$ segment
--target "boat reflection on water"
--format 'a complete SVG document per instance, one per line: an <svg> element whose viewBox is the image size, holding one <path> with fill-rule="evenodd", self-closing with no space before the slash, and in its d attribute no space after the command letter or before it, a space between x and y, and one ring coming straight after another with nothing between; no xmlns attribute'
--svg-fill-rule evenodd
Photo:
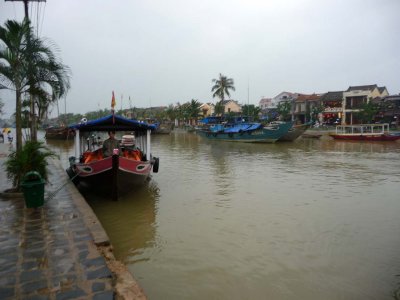
<svg viewBox="0 0 400 300"><path fill-rule="evenodd" d="M159 190L157 184L153 181L149 181L144 185L137 189L122 196L116 201L111 201L110 198L105 198L89 191L84 191L84 196L90 206L91 206L109 237L112 245L118 245L118 247L114 247L114 253L117 259L125 263L129 262L130 264L136 261L145 260L146 258L141 256L142 249L150 246L154 242L156 230L156 207L159 197Z"/></svg>
<svg viewBox="0 0 400 300"><path fill-rule="evenodd" d="M296 142L304 148L308 147L313 149L317 146L321 151L325 151L330 152L330 151L339 152L357 152L372 153L395 152L395 153L399 151L400 142L398 141L387 143L389 142L375 141L348 141L334 140L327 136L319 140L311 139L300 139Z"/></svg>

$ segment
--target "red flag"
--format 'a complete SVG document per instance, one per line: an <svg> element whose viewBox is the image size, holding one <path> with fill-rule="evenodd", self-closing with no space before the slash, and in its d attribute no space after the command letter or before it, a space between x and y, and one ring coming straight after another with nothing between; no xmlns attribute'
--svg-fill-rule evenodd
<svg viewBox="0 0 400 300"><path fill-rule="evenodd" d="M111 108L113 119L112 117L113 124L115 123L114 110L115 105L116 103L114 93L114 91L112 91L112 95Z"/></svg>
<svg viewBox="0 0 400 300"><path fill-rule="evenodd" d="M115 100L114 91L112 91L112 96L111 107L113 111L116 104Z"/></svg>

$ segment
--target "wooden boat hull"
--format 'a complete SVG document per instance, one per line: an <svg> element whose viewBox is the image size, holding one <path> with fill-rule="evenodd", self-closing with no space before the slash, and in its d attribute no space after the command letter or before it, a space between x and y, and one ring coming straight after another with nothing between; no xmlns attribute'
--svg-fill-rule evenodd
<svg viewBox="0 0 400 300"><path fill-rule="evenodd" d="M386 134L372 135L363 134L365 135L355 135L335 134L330 134L331 137L338 140L345 140L366 141L395 141L400 139L400 135L392 135Z"/></svg>
<svg viewBox="0 0 400 300"><path fill-rule="evenodd" d="M304 124L302 125L294 126L284 135L280 138L279 137L278 141L293 141L297 139L299 137L308 129L309 125L308 124Z"/></svg>
<svg viewBox="0 0 400 300"><path fill-rule="evenodd" d="M201 136L206 138L210 140L215 140L233 142L261 143L273 143L275 142L284 135L285 135L292 126L292 123L283 123L285 124L274 125L274 127L266 128L262 128L254 130L237 132L217 132L209 130L199 130L197 133Z"/></svg>
<svg viewBox="0 0 400 300"><path fill-rule="evenodd" d="M300 136L303 138L305 138L318 139L322 137L322 134L320 133L304 133Z"/></svg>
<svg viewBox="0 0 400 300"><path fill-rule="evenodd" d="M75 137L74 131L66 127L64 128L47 128L45 131L45 137L46 139L59 140L73 139L74 135Z"/></svg>
<svg viewBox="0 0 400 300"><path fill-rule="evenodd" d="M99 160L87 163L73 163L67 171L68 175L72 178L75 177L74 182L81 184L96 192L108 194L112 192L113 188L117 189L119 194L123 194L131 190L133 186L142 185L149 178L153 164L149 161L140 161L132 160L122 157L117 156L117 169L113 169L113 157L109 157Z"/></svg>

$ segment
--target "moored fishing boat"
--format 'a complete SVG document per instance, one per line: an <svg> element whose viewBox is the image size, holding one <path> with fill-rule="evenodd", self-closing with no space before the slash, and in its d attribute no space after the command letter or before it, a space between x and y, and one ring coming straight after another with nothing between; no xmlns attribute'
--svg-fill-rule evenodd
<svg viewBox="0 0 400 300"><path fill-rule="evenodd" d="M72 178L75 183L81 184L99 192L111 194L112 198L116 199L119 194L127 192L142 184L149 178L151 171L158 172L159 163L159 159L152 156L150 138L154 126L146 123L128 119L115 115L109 115L109 116L90 121L83 120L81 123L70 126L70 128L75 130L75 156L69 158L70 166L67 170L68 175ZM89 142L88 137L95 132L111 132L109 131L124 132L130 132L134 134L124 137L123 142L118 149L113 149L113 155L106 157L103 152L103 149Z"/></svg>
<svg viewBox="0 0 400 300"><path fill-rule="evenodd" d="M287 122L276 124L271 124L265 127L260 123L250 123L245 122L241 123L237 123L230 125L229 124L225 125L219 124L212 126L208 129L203 129L196 132L201 136L211 140L215 140L235 142L262 143L273 143L286 134L293 125L293 122Z"/></svg>
<svg viewBox="0 0 400 300"><path fill-rule="evenodd" d="M400 139L400 134L393 134L389 132L389 124L386 123L382 124L367 124L345 125L340 125L336 126L335 134L334 132L329 135L335 139L342 140L347 140L370 141L395 141Z"/></svg>
<svg viewBox="0 0 400 300"><path fill-rule="evenodd" d="M76 135L75 134L74 130L68 127L64 126L52 126L45 129L45 137L48 141L49 139L56 140L61 140L74 139L72 138Z"/></svg>
<svg viewBox="0 0 400 300"><path fill-rule="evenodd" d="M153 130L152 134L169 134L173 131L174 127L174 124L172 122L168 123L157 123L159 122L153 124L157 125L156 126L155 130Z"/></svg>

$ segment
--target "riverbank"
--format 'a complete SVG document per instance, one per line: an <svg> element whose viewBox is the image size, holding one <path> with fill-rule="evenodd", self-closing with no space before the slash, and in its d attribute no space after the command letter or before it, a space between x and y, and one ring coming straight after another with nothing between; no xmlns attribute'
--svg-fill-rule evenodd
<svg viewBox="0 0 400 300"><path fill-rule="evenodd" d="M59 161L50 159L49 164L50 171L49 182L46 186L45 204L37 209L26 208L22 194L12 194L2 192L11 187L11 183L7 179L3 164L10 151L10 145L3 142L0 146L0 192L0 225L0 299L146 299L144 293L125 266L114 258L112 246L105 231L90 207L68 178ZM54 197L49 199L48 194L61 188Z"/></svg>

